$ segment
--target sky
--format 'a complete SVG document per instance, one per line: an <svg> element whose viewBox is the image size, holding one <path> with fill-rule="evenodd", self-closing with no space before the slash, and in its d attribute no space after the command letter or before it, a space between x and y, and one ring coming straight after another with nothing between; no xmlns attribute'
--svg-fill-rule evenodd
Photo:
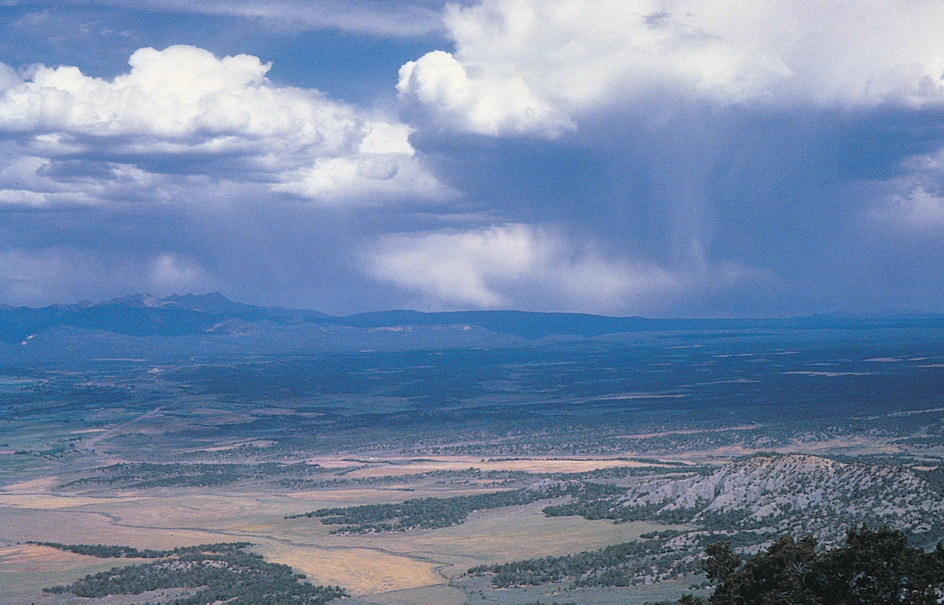
<svg viewBox="0 0 944 605"><path fill-rule="evenodd" d="M148 0L0 0L0 303L33 307L126 295L221 292L237 302L317 310L338 315L385 309L506 309L663 317L766 317L832 313L944 312L944 27L944 4L938 0L462 0Z"/></svg>

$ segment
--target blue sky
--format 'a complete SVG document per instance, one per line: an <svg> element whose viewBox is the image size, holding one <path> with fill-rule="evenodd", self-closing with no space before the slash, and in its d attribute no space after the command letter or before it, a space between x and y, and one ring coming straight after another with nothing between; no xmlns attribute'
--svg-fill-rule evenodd
<svg viewBox="0 0 944 605"><path fill-rule="evenodd" d="M120 0L39 2L0 0L0 303L34 306L147 292L156 295L217 290L242 302L309 308L337 314L395 308L430 310L494 308L658 316L777 316L827 312L944 311L944 3L926 0L879 0L863 3L720 0L488 0L447 3L433 0L229 1Z"/></svg>

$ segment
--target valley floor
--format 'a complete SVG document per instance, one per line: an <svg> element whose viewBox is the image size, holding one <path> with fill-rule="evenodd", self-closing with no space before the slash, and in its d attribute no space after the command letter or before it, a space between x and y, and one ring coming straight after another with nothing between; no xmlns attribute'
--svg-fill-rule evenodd
<svg viewBox="0 0 944 605"><path fill-rule="evenodd" d="M141 560L97 558L42 544L96 544L158 549L242 541L268 562L288 565L312 584L343 586L355 605L495 604L638 604L677 600L684 592L706 593L697 560L708 541L727 537L745 554L763 547L779 531L808 531L830 541L852 524L887 519L927 545L944 535L937 507L944 506L944 355L937 333L660 334L500 349L379 352L285 356L228 356L161 362L139 357L0 369L0 605L137 605L172 602L191 593L177 588L93 600L42 590ZM501 564L522 562L555 572L539 582L525 572L502 572ZM400 504L421 499L431 511L424 522L409 521ZM803 515L814 510L828 525L806 526ZM332 522L322 509L338 509L351 520ZM637 553L614 562L607 546ZM574 571L578 553L597 566ZM500 499L503 492L518 494L511 504Z"/></svg>

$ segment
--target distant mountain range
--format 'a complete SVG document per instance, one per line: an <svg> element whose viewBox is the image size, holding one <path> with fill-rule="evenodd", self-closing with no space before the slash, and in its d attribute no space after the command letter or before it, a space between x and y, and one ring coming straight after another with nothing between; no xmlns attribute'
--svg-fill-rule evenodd
<svg viewBox="0 0 944 605"><path fill-rule="evenodd" d="M0 342L15 343L58 327L67 327L102 331L129 336L180 336L211 332L221 321L240 320L247 322L269 321L279 323L317 322L329 319L328 316L314 312L292 311L234 303L218 292L204 295L173 295L162 299L143 294L131 295L96 304L85 301L75 304L59 304L38 308L0 306Z"/></svg>
<svg viewBox="0 0 944 605"><path fill-rule="evenodd" d="M427 313L405 310L364 313L338 317L314 311L257 306L233 302L218 292L203 295L185 294L159 298L144 294L131 295L96 304L85 301L75 304L60 304L39 308L0 306L0 343L19 345L52 331L92 331L126 337L238 336L274 339L323 340L332 334L354 346L372 346L379 332L410 332L427 346L443 339L451 344L503 341L532 341L549 338L597 337L610 334L655 331L715 331L722 330L846 328L859 329L882 327L944 328L944 316L906 315L891 317L869 317L842 315L826 315L787 319L655 319L639 317L613 317L573 313L548 313L513 311L466 311Z"/></svg>

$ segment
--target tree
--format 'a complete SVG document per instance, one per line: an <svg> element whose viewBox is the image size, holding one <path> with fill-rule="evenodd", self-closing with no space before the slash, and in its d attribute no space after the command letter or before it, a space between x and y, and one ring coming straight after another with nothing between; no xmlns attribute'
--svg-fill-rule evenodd
<svg viewBox="0 0 944 605"><path fill-rule="evenodd" d="M710 578L720 580L719 584L707 602L711 605L938 605L944 596L944 545L940 544L934 552L928 553L909 545L904 533L884 527L876 531L864 527L848 531L845 546L821 552L812 536L796 540L791 536L780 537L766 552L759 553L742 564L738 563L729 543L716 543L707 548L704 566ZM684 605L698 603L689 594L678 602Z"/></svg>
<svg viewBox="0 0 944 605"><path fill-rule="evenodd" d="M815 567L817 556L815 539L810 537L796 540L791 536L784 536L776 541L766 552L758 554L728 574L709 599L711 605L740 605L746 603L754 605L820 605L810 579Z"/></svg>
<svg viewBox="0 0 944 605"><path fill-rule="evenodd" d="M741 564L741 559L733 550L730 541L722 541L707 546L706 551L706 557L702 565L707 574L708 578L719 582L724 582Z"/></svg>
<svg viewBox="0 0 944 605"><path fill-rule="evenodd" d="M827 605L936 605L944 587L944 558L939 553L943 552L940 543L936 552L928 553L909 545L907 539L901 532L893 531L886 526L874 531L863 525L861 529L848 531L846 544L842 547L824 554L821 563L823 603Z"/></svg>

